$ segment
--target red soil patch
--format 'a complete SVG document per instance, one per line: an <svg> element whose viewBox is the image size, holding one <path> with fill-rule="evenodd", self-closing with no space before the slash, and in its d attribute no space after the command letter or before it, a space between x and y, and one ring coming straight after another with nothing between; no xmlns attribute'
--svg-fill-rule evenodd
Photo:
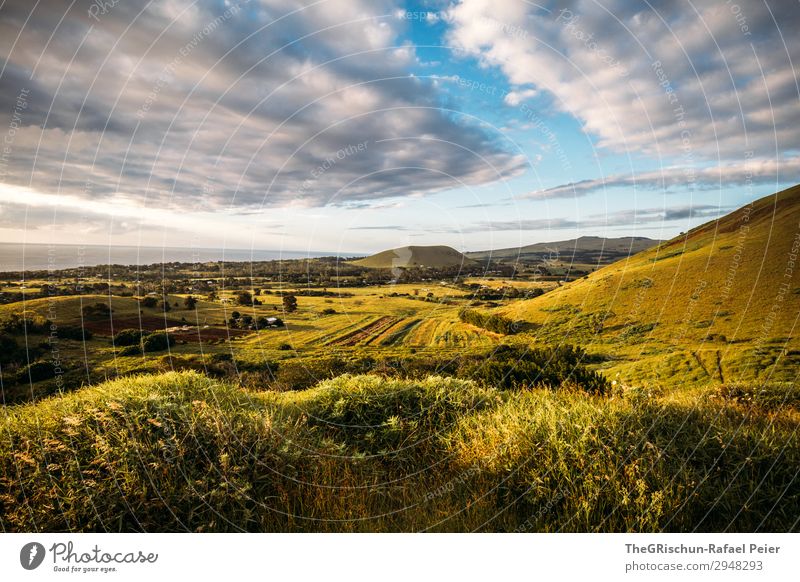
<svg viewBox="0 0 800 582"><path fill-rule="evenodd" d="M136 329L144 331L163 331L165 328L183 325L178 321L173 321L169 320L165 321L163 317L152 316L132 317L122 317L118 318L113 316L106 319L98 320L88 319L84 319L83 327L96 335L105 336L110 336L124 329Z"/></svg>

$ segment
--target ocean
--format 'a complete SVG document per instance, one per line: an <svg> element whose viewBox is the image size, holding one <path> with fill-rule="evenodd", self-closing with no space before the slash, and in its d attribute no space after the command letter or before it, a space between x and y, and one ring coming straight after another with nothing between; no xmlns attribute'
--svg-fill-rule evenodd
<svg viewBox="0 0 800 582"><path fill-rule="evenodd" d="M354 256L332 252L260 250L212 248L150 247L85 245L66 245L0 243L0 272L31 270L52 270L112 264L129 265L146 265L168 262L181 262L190 263L215 261L248 262L281 259L295 259L328 256Z"/></svg>

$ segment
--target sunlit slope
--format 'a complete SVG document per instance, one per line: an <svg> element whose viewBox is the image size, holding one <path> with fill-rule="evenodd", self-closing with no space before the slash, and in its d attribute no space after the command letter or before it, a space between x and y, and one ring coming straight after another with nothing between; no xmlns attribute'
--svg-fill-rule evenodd
<svg viewBox="0 0 800 582"><path fill-rule="evenodd" d="M409 246L383 251L374 255L355 261L354 264L366 267L377 268L422 267L440 268L475 264L475 262L453 248L446 246Z"/></svg>
<svg viewBox="0 0 800 582"><path fill-rule="evenodd" d="M561 287L539 298L515 303L501 310L508 316L529 322L543 335L572 333L586 340L632 344L650 340L682 347L699 342L726 345L746 343L751 346L785 343L788 337L793 340L800 304L800 185L756 201L718 220L707 223L683 235Z"/></svg>

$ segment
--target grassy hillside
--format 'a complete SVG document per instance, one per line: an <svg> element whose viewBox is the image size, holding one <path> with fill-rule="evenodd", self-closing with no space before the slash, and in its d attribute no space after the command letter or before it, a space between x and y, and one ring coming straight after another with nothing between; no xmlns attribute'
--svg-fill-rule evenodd
<svg viewBox="0 0 800 582"><path fill-rule="evenodd" d="M769 385L752 394L737 386L703 395L679 390L669 395L628 389L604 398L571 391L500 392L463 380L434 377L417 381L388 380L373 376L342 376L303 392L254 393L192 373L170 373L158 376L121 379L34 404L5 409L0 428L0 527L5 531L107 530L112 531L473 531L691 531L796 531L800 487L793 474L800 461L798 391L786 385Z"/></svg>
<svg viewBox="0 0 800 582"><path fill-rule="evenodd" d="M353 262L357 265L372 268L429 267L441 268L465 265L474 265L475 262L449 246L408 246L384 251Z"/></svg>
<svg viewBox="0 0 800 582"><path fill-rule="evenodd" d="M800 186L761 199L720 219L701 226L681 236L559 288L539 298L511 304L501 310L504 315L529 322L538 340L557 341L567 337L619 357L615 366L630 379L646 378L666 380L677 375L683 379L725 381L738 378L776 377L794 381L800 354L795 327L800 309L800 265L797 261L800 248ZM622 360L633 362L629 367Z"/></svg>

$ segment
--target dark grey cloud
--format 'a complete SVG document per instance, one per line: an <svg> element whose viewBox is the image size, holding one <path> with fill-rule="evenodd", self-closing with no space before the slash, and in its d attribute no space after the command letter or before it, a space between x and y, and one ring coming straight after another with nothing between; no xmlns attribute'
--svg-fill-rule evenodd
<svg viewBox="0 0 800 582"><path fill-rule="evenodd" d="M617 174L596 179L582 180L524 194L521 198L549 199L581 197L591 193L619 187L631 187L666 192L685 192L695 190L708 190L723 187L794 183L800 182L800 157L791 157L774 160L749 160L741 164L733 164L700 168L669 168L663 170L628 174Z"/></svg>
<svg viewBox="0 0 800 582"><path fill-rule="evenodd" d="M505 221L483 221L462 228L445 231L461 233L496 231L525 231L574 230L609 227L650 225L696 219L714 219L727 213L734 208L711 205L674 206L676 207L632 209L599 214L592 214L583 219L560 217L511 220Z"/></svg>
<svg viewBox="0 0 800 582"><path fill-rule="evenodd" d="M147 4L125 1L98 3L80 0L70 5L57 1L40 2L35 8L21 0L11 0L0 7L0 50L7 61L0 79L0 97L9 104L24 86L31 91L7 170L8 182L89 199L123 196L139 204L207 210L300 204L310 206L335 205L444 190L463 183L475 185L522 173L525 159L510 152L508 144L456 113L442 112L434 86L407 73L415 58L413 48L397 45L403 21L390 17L396 6L389 0L333 0L306 7L304 2L277 0L226 2L177 0ZM10 111L0 111L0 125L8 122Z"/></svg>

